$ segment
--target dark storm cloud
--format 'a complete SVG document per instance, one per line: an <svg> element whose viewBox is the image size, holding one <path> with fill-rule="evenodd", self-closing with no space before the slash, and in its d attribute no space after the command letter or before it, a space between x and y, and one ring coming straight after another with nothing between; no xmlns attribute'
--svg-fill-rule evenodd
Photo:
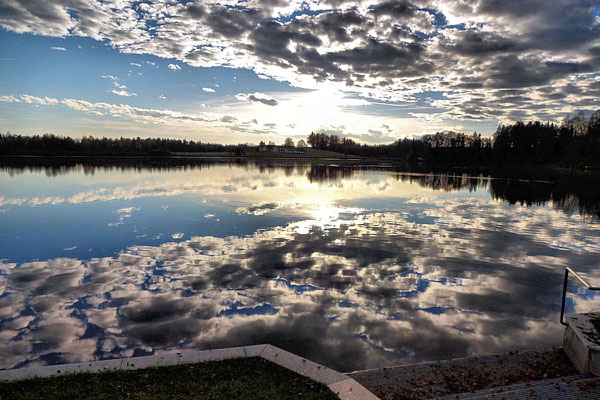
<svg viewBox="0 0 600 400"><path fill-rule="evenodd" d="M401 76L417 75L421 73L433 72L433 65L426 63L418 63L419 60L424 51L424 47L417 44L410 44L403 46L395 46L391 44L380 42L376 40L369 40L365 46L328 54L328 59L334 62L352 66L354 71L365 74L379 74L383 71L389 70L390 68ZM416 64L414 70L411 67ZM408 73L404 73L408 70L412 71Z"/></svg>
<svg viewBox="0 0 600 400"><path fill-rule="evenodd" d="M253 53L266 60L285 67L293 65L300 66L302 62L297 53L292 51L288 47L292 41L299 44L304 48L317 46L321 44L321 40L316 36L311 33L288 29L285 25L271 20L260 25L250 36L251 42L250 48Z"/></svg>
<svg viewBox="0 0 600 400"><path fill-rule="evenodd" d="M271 106L275 106L279 103L276 99L270 98L259 97L253 94L248 96L248 100L254 102L258 102Z"/></svg>
<svg viewBox="0 0 600 400"><path fill-rule="evenodd" d="M537 60L522 59L514 55L502 56L495 59L490 64L486 66L487 74L482 76L485 86L496 88L520 88L530 86L539 86L548 83L551 78L550 69L540 66Z"/></svg>
<svg viewBox="0 0 600 400"><path fill-rule="evenodd" d="M373 25L373 23L363 16L354 10L337 12L331 12L320 15L310 21L294 21L291 25L302 25L314 32L324 34L328 36L330 40L337 42L344 43L352 41L354 37L365 34L364 29Z"/></svg>
<svg viewBox="0 0 600 400"><path fill-rule="evenodd" d="M191 16L191 17L196 19L200 19L206 16L207 15L207 11L204 5L200 3L196 3L192 2L188 3L185 9L186 13Z"/></svg>
<svg viewBox="0 0 600 400"><path fill-rule="evenodd" d="M410 2L402 0L393 0L389 1L385 1L381 3L375 5L370 8L369 13L378 16L384 15L391 16L396 18L409 17L415 15L415 10L413 6Z"/></svg>
<svg viewBox="0 0 600 400"><path fill-rule="evenodd" d="M545 85L555 79L561 78L576 73L594 72L593 66L587 63L569 62L554 62L515 56L515 55L499 56L491 63L486 66L487 75L483 75L485 86L495 88L519 88Z"/></svg>
<svg viewBox="0 0 600 400"><path fill-rule="evenodd" d="M468 30L458 34L458 40L454 43L445 47L446 50L465 56L488 56L499 53L504 53L518 50L518 43L510 39L506 38L494 33L486 32L480 32L472 30Z"/></svg>
<svg viewBox="0 0 600 400"><path fill-rule="evenodd" d="M59 4L55 4L44 1L34 1L24 2L14 2L4 1L0 2L0 18L4 27L19 32L25 32L32 28L42 28L46 34L59 35L66 31L67 28L70 24L69 17L65 9Z"/></svg>
<svg viewBox="0 0 600 400"><path fill-rule="evenodd" d="M282 24L274 23L269 23L260 27L251 35L253 52L267 62L287 68L294 66L300 73L312 75L317 80L333 79L338 80L344 80L351 77L367 76L388 78L420 75L424 73L433 72L433 65L420 59L424 51L424 47L418 44L405 44L395 45L370 39L363 45L346 50L323 53L317 51L313 48L319 45L320 39L311 34L299 32L290 32ZM299 44L298 48L294 53L287 48L291 40ZM344 70L339 65L346 65Z"/></svg>
<svg viewBox="0 0 600 400"><path fill-rule="evenodd" d="M536 0L479 0L478 2L474 2L474 11L481 13L495 15L508 15L514 18L525 18L533 14L536 14L543 10L539 7L540 3ZM555 0L550 0L545 2L549 7L560 4L565 4L565 1Z"/></svg>
<svg viewBox="0 0 600 400"><path fill-rule="evenodd" d="M202 19L214 32L228 39L238 39L244 34L252 30L256 23L262 19L262 14L259 10L230 8L219 6L214 6L208 14Z"/></svg>
<svg viewBox="0 0 600 400"><path fill-rule="evenodd" d="M262 93L246 94L239 93L235 96L238 100L242 100L261 103L270 106L276 106L279 104L278 100L267 95Z"/></svg>

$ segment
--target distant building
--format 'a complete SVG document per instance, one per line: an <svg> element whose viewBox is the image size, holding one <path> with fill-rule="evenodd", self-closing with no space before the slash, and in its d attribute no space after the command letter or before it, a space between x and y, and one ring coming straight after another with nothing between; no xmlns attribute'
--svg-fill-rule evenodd
<svg viewBox="0 0 600 400"><path fill-rule="evenodd" d="M263 146L259 146L259 152L265 152L282 153L303 154L304 152L294 147L290 147L273 145L267 145Z"/></svg>

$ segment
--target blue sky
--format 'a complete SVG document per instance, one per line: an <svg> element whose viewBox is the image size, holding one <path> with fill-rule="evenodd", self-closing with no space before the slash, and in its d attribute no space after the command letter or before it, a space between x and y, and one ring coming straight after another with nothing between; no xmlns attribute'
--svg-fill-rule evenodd
<svg viewBox="0 0 600 400"><path fill-rule="evenodd" d="M600 85L600 10L592 1L532 0L527 2L480 0L466 3L420 0L339 2L317 1L290 2L214 1L176 3L150 0L141 2L46 1L14 1L0 9L0 132L27 134L52 133L73 136L148 136L177 137L223 143L282 141L287 135L297 139L316 131L341 134L363 142L380 143L446 130L492 135L499 124L532 119L557 122L568 113L599 109Z"/></svg>

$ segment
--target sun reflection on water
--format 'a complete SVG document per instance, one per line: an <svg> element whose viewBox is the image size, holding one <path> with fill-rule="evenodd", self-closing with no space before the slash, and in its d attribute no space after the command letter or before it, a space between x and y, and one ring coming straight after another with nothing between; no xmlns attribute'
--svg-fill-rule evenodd
<svg viewBox="0 0 600 400"><path fill-rule="evenodd" d="M342 371L558 344L562 327L557 323L563 266L576 265L592 280L600 278L593 267L598 264L600 226L576 214L555 210L557 202L527 206L499 200L488 192L491 185L511 199L510 185L479 178L426 175L410 176L384 171L308 167L259 171L238 166L216 166L207 171L176 171L155 175L144 173L137 182L133 173L109 186L110 174L85 186L53 181L37 188L23 175L2 201L3 240L16 250L7 249L0 263L0 368L6 368L147 354L179 348L210 348L269 342ZM597 306L597 297L573 286L568 308L584 311ZM103 246L96 254L87 248ZM29 259L12 259L13 254Z"/></svg>

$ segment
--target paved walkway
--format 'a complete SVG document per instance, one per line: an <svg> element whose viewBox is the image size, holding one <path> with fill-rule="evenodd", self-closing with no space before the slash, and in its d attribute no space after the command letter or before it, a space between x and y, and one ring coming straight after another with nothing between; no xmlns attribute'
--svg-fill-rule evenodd
<svg viewBox="0 0 600 400"><path fill-rule="evenodd" d="M480 390L471 393L453 394L442 397L443 400L473 400L496 399L511 400L554 399L558 400L585 399L596 400L600 398L600 378L596 377L592 378L581 375L575 375L575 376L551 379L521 384L510 385L497 388Z"/></svg>
<svg viewBox="0 0 600 400"><path fill-rule="evenodd" d="M347 374L383 400L443 398L448 399L570 399L589 398L600 399L600 378L588 378L580 375L560 347L537 351L520 351L488 356L466 358L444 361L353 372Z"/></svg>

